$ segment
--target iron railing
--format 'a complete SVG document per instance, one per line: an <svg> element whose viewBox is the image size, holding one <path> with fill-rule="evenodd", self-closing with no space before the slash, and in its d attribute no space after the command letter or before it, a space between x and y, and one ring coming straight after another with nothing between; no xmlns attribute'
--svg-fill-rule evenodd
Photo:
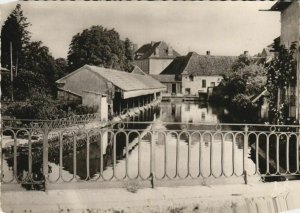
<svg viewBox="0 0 300 213"><path fill-rule="evenodd" d="M19 128L12 126L4 126L2 131L3 139L1 145L2 152L1 175L1 183L37 184L46 183L83 182L133 180L147 180L151 181L158 180L191 179L215 177L244 177L247 183L247 177L257 175L265 179L269 178L286 176L298 178L300 174L299 165L299 130L300 126L244 124L225 124L205 123L191 124L154 121L155 122L132 122L116 123L108 122L97 128L89 127L58 128L46 122L42 125L23 128ZM42 135L39 139L34 138L35 135Z"/></svg>
<svg viewBox="0 0 300 213"><path fill-rule="evenodd" d="M79 125L84 125L91 122L100 120L100 114L98 113L92 113L94 114L73 115L71 115L65 118L61 118L53 120L42 120L22 119L3 119L1 124L5 127L26 128L37 129L41 129L39 128L43 127L46 123L50 130L51 129L62 129L68 127L73 127Z"/></svg>

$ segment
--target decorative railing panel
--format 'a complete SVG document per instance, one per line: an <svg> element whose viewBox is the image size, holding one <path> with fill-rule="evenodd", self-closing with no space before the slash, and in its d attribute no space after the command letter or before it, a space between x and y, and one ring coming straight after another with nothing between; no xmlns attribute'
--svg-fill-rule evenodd
<svg viewBox="0 0 300 213"><path fill-rule="evenodd" d="M300 173L299 168L299 126L276 126L244 124L212 124L208 123L198 124L166 123L155 121L151 122L102 123L102 127L97 128L82 126L63 128L58 128L46 122L41 125L23 128L4 126L2 133L3 137L1 145L2 151L1 183L20 183L32 188L34 184L49 183L78 182L87 182L120 180L162 180L231 177L243 176L246 181L248 176L258 175L265 179L275 177L282 177L287 176L298 179Z"/></svg>

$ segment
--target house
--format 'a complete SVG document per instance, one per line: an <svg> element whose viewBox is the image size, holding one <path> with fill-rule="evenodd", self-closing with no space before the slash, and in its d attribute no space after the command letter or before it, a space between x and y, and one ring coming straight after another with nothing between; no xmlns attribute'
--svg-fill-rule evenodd
<svg viewBox="0 0 300 213"><path fill-rule="evenodd" d="M203 94L207 94L209 91L209 89L219 85L219 84L223 78L223 74L227 73L231 68L233 64L237 57L229 56L212 56L208 50L206 55L200 55L194 52L189 52L186 56L182 56L176 57L172 63L167 67L163 71L159 76L171 76L174 80L171 87L167 83L168 92L176 93L180 93L189 96L189 95L196 96ZM181 85L175 85L175 82L181 82ZM163 79L165 77L159 77ZM164 83L163 81L160 82Z"/></svg>
<svg viewBox="0 0 300 213"><path fill-rule="evenodd" d="M179 93L181 93L182 87L181 79L177 77L174 73L173 76L171 73L170 75L166 74L164 75L151 75L151 76L159 81L166 86L167 90L166 91L167 94L171 95L175 95Z"/></svg>
<svg viewBox="0 0 300 213"><path fill-rule="evenodd" d="M161 92L165 91L166 87L158 81L148 75L144 75L124 72L106 68L87 65L84 66L56 81L58 89L58 99L63 100L81 100L84 105L88 105L90 106L97 105L103 108L108 109L110 114L120 114L125 109L132 107L142 106L160 97ZM102 101L107 102L107 106L103 106Z"/></svg>
<svg viewBox="0 0 300 213"><path fill-rule="evenodd" d="M285 45L288 49L295 41L299 46L300 32L300 21L299 17L300 11L300 1L278 1L267 11L276 11L281 13L281 24L280 45ZM300 109L299 96L298 96L300 88L299 82L300 70L299 66L297 66L296 79L295 83L290 82L288 87L286 91L279 91L279 94L285 94L284 97L286 98L279 100L277 108L281 102L288 103L289 111L289 116L298 120L300 116ZM299 49L298 47L298 51L295 55L296 60L299 61L300 58Z"/></svg>
<svg viewBox="0 0 300 213"><path fill-rule="evenodd" d="M148 74L159 74L172 62L175 57L179 56L179 53L174 50L171 46L167 44L163 41L155 42L152 41L151 43L145 44L142 46L135 52L134 57L134 64L141 68L143 72L147 73Z"/></svg>

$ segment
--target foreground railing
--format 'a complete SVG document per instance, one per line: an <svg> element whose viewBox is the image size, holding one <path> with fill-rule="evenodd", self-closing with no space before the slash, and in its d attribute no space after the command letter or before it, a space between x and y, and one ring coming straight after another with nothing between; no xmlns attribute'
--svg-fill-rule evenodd
<svg viewBox="0 0 300 213"><path fill-rule="evenodd" d="M3 139L1 144L2 154L1 170L2 174L1 183L22 183L25 187L34 188L34 184L74 182L84 182L132 180L145 180L153 182L157 180L176 180L204 178L235 177L244 177L246 183L249 176L258 176L267 181L275 177L281 177L298 178L300 174L299 167L299 126L293 126L242 124L217 124L203 123L195 124L169 123L157 121L151 122L106 123L100 128L87 128L83 126L75 128L55 128L47 123L34 127L18 128L4 125L3 132ZM36 135L42 135L42 137L35 138Z"/></svg>

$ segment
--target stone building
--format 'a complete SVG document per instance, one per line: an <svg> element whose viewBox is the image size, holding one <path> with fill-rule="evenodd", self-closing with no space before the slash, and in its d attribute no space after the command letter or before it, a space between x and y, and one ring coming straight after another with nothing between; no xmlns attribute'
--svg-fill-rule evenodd
<svg viewBox="0 0 300 213"><path fill-rule="evenodd" d="M174 50L171 46L167 44L163 41L155 42L152 41L151 43L145 44L142 46L135 52L134 57L134 64L141 68L145 73L150 74L159 74L172 62L175 57L179 56L179 53Z"/></svg>
<svg viewBox="0 0 300 213"><path fill-rule="evenodd" d="M284 1L278 1L267 11L277 11L281 13L281 25L280 44L285 45L288 49L291 44L296 42L298 45L297 52L295 56L297 61L296 83L290 83L286 91L280 91L281 94L285 94L284 96L285 98L280 101L288 103L289 109L289 116L295 118L299 120L300 114L299 92L300 88L299 79L300 75L299 60L300 55L299 52L300 26L300 1L292 1L288 2Z"/></svg>
<svg viewBox="0 0 300 213"><path fill-rule="evenodd" d="M182 94L188 96L197 96L202 93L203 94L207 94L209 91L209 89L219 85L219 84L223 78L223 74L230 71L232 65L237 58L232 56L212 56L208 50L206 55L200 55L194 52L190 52L185 56L180 56L174 59L174 60L160 75L157 79L164 79L165 76L168 79L173 79L173 82L170 81L166 83L168 93L176 93ZM165 82L161 80L161 82L165 84Z"/></svg>
<svg viewBox="0 0 300 213"><path fill-rule="evenodd" d="M161 92L165 91L166 87L155 79L148 75L144 75L124 72L106 68L86 65L56 81L58 89L58 99L63 100L81 100L83 104L89 106L94 105L99 106L100 110L107 109L110 115L119 114L125 109L142 106L161 97ZM102 101L106 102L104 105Z"/></svg>

